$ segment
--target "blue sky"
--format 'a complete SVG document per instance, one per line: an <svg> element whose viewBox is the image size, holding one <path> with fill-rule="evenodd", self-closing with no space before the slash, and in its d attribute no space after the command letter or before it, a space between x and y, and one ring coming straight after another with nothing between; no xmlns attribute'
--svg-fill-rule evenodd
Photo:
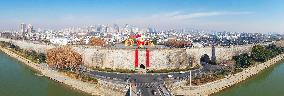
<svg viewBox="0 0 284 96"><path fill-rule="evenodd" d="M255 32L275 32L284 33L284 0L1 0L0 5L0 29L10 29L12 28L17 29L20 23L30 23L37 27L45 27L50 28L72 26L77 26L93 24L112 24L116 23L121 25L126 24L132 24L141 27L153 26L161 29L180 28L192 28L222 31Z"/></svg>

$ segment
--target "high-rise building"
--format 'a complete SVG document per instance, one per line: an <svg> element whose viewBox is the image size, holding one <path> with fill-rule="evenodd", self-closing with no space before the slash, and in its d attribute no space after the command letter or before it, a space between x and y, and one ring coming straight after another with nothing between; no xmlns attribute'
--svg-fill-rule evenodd
<svg viewBox="0 0 284 96"><path fill-rule="evenodd" d="M126 23L123 29L123 33L125 34L129 34L130 32L129 25L127 24Z"/></svg>
<svg viewBox="0 0 284 96"><path fill-rule="evenodd" d="M115 33L119 33L120 32L119 27L117 24L114 24L113 27Z"/></svg>
<svg viewBox="0 0 284 96"><path fill-rule="evenodd" d="M154 28L148 27L147 32L151 33L155 33L156 31L156 29Z"/></svg>
<svg viewBox="0 0 284 96"><path fill-rule="evenodd" d="M33 26L30 24L29 23L27 30L28 33L32 33L33 31Z"/></svg>
<svg viewBox="0 0 284 96"><path fill-rule="evenodd" d="M108 24L105 28L105 32L111 32L111 30Z"/></svg>
<svg viewBox="0 0 284 96"><path fill-rule="evenodd" d="M25 33L26 31L26 24L22 23L21 25L21 29L20 32Z"/></svg>

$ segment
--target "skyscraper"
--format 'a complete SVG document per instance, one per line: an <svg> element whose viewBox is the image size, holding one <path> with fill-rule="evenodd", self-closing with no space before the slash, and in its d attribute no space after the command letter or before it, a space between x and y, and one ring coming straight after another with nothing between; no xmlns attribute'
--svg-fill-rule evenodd
<svg viewBox="0 0 284 96"><path fill-rule="evenodd" d="M23 23L19 26L21 27L20 31L23 37L25 37L26 33L26 24Z"/></svg>
<svg viewBox="0 0 284 96"><path fill-rule="evenodd" d="M30 24L29 23L27 30L28 33L32 33L33 31L33 26Z"/></svg>
<svg viewBox="0 0 284 96"><path fill-rule="evenodd" d="M21 26L21 31L19 31L23 33L26 32L26 24L22 23Z"/></svg>
<svg viewBox="0 0 284 96"><path fill-rule="evenodd" d="M113 27L115 33L119 33L120 32L119 27L117 24L114 24Z"/></svg>

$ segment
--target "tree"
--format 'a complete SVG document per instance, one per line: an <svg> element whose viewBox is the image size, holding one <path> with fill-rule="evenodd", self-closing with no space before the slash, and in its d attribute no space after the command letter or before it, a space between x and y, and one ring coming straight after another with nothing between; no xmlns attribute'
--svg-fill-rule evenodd
<svg viewBox="0 0 284 96"><path fill-rule="evenodd" d="M39 63L45 63L46 57L47 56L43 53L39 53L38 55Z"/></svg>
<svg viewBox="0 0 284 96"><path fill-rule="evenodd" d="M269 44L266 48L267 50L271 51L271 54L269 55L270 57L271 58L276 56L282 53L283 53L283 47L278 47L274 44Z"/></svg>
<svg viewBox="0 0 284 96"><path fill-rule="evenodd" d="M254 45L256 46L253 46L251 54L251 57L256 61L262 62L266 61L269 57L270 54L271 56L271 52L268 51L270 50L267 50L264 46L258 45Z"/></svg>
<svg viewBox="0 0 284 96"><path fill-rule="evenodd" d="M77 70L82 63L82 58L80 54L74 51L69 47L61 47L57 48L54 48L47 51L47 59L46 61L47 63L50 67L59 69L64 70L69 70L74 71L72 70Z"/></svg>
<svg viewBox="0 0 284 96"><path fill-rule="evenodd" d="M94 37L92 37L89 42L90 45L101 46L103 46L107 43L102 39Z"/></svg>
<svg viewBox="0 0 284 96"><path fill-rule="evenodd" d="M163 44L166 46L180 48L188 47L192 45L190 41L186 41L182 40L179 41L175 39L171 39L167 41Z"/></svg>
<svg viewBox="0 0 284 96"><path fill-rule="evenodd" d="M237 67L245 68L249 67L252 63L252 61L250 57L247 53L244 53L237 56L234 56L233 59L235 60Z"/></svg>
<svg viewBox="0 0 284 96"><path fill-rule="evenodd" d="M9 44L9 48L15 49L16 47L17 46L9 42L10 46Z"/></svg>
<svg viewBox="0 0 284 96"><path fill-rule="evenodd" d="M200 61L202 62L209 63L210 61L210 57L206 54L205 54L201 56Z"/></svg>

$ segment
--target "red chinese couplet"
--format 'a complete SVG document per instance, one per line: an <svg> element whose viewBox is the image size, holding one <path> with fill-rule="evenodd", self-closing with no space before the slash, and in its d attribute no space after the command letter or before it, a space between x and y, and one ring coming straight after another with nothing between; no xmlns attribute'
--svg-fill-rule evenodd
<svg viewBox="0 0 284 96"><path fill-rule="evenodd" d="M138 66L138 48L136 48L135 53L135 68L139 67Z"/></svg>
<svg viewBox="0 0 284 96"><path fill-rule="evenodd" d="M149 49L146 49L146 67L150 67L150 53Z"/></svg>

